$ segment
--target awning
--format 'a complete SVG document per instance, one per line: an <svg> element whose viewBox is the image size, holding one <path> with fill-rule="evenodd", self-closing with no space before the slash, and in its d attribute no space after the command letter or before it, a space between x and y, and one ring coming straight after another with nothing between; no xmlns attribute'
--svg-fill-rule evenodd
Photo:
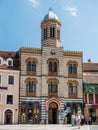
<svg viewBox="0 0 98 130"><path fill-rule="evenodd" d="M98 105L92 105L92 108L97 109L98 109Z"/></svg>

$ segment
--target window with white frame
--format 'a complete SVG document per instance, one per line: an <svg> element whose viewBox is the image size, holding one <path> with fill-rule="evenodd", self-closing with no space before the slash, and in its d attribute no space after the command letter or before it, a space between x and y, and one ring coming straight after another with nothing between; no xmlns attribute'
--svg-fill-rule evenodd
<svg viewBox="0 0 98 130"><path fill-rule="evenodd" d="M9 75L8 78L8 84L13 85L14 85L14 76L13 75Z"/></svg>
<svg viewBox="0 0 98 130"><path fill-rule="evenodd" d="M13 59L12 58L8 58L7 61L7 65L9 66L13 66Z"/></svg>
<svg viewBox="0 0 98 130"><path fill-rule="evenodd" d="M2 65L3 59L0 55L0 65Z"/></svg>
<svg viewBox="0 0 98 130"><path fill-rule="evenodd" d="M0 75L0 85L1 83L1 73Z"/></svg>
<svg viewBox="0 0 98 130"><path fill-rule="evenodd" d="M8 60L8 66L13 66L13 61L12 60Z"/></svg>
<svg viewBox="0 0 98 130"><path fill-rule="evenodd" d="M1 93L0 95L0 104L1 102Z"/></svg>

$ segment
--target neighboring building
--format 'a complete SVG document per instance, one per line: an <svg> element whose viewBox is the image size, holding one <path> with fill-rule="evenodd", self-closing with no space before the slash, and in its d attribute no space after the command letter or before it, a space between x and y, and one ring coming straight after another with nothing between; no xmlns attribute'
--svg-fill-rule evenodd
<svg viewBox="0 0 98 130"><path fill-rule="evenodd" d="M20 100L19 119L19 123L34 123L32 124L41 123L46 123L51 124L62 123L64 120L65 113L67 113L67 123L71 123L71 114L74 113L79 113L83 112L83 101L82 80L82 53L80 52L68 51L64 51L63 47L61 47L61 39L60 35L61 31L61 23L60 23L58 18L54 12L50 10L48 14L46 15L45 16L41 23L41 49L25 48L21 48L20 51L20 62L21 60L20 67L21 72L20 79Z"/></svg>
<svg viewBox="0 0 98 130"><path fill-rule="evenodd" d="M86 120L88 120L89 115L90 116L92 117L92 121L94 122L98 120L98 63L93 63L89 61L90 62L84 63L83 64L83 80L84 96L84 104L85 102L84 112Z"/></svg>
<svg viewBox="0 0 98 130"><path fill-rule="evenodd" d="M0 51L0 124L17 124L18 122L18 111L19 107L18 109L19 103L19 77L20 73L18 64L19 63L18 60L18 56L17 52L10 52L4 51Z"/></svg>

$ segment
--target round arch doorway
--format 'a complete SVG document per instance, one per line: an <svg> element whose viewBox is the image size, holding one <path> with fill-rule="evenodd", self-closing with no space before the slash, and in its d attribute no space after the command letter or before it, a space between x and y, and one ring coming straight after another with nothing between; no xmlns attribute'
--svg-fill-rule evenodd
<svg viewBox="0 0 98 130"><path fill-rule="evenodd" d="M58 106L55 102L51 102L49 105L48 112L48 123L51 124L57 124L58 122Z"/></svg>
<svg viewBox="0 0 98 130"><path fill-rule="evenodd" d="M12 111L8 109L8 110L5 111L5 124L12 124L12 115L13 115Z"/></svg>

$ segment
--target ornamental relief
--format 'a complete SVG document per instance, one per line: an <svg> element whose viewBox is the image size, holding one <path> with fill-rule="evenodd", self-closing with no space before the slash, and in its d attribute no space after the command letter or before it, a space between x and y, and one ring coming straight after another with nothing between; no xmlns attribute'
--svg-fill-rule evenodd
<svg viewBox="0 0 98 130"><path fill-rule="evenodd" d="M68 87L70 83L77 85L75 86L79 86L79 85L78 81L74 80L69 80L67 83Z"/></svg>
<svg viewBox="0 0 98 130"><path fill-rule="evenodd" d="M75 60L73 61L72 61L71 60L67 62L67 66L69 66L71 64L76 64L74 65L78 66L78 64Z"/></svg>
<svg viewBox="0 0 98 130"><path fill-rule="evenodd" d="M26 84L28 81L32 81L30 82L34 81L37 85L38 83L38 81L34 78L27 78L25 81Z"/></svg>
<svg viewBox="0 0 98 130"><path fill-rule="evenodd" d="M25 62L26 63L28 63L28 61L32 61L30 62L35 61L33 62L38 63L38 60L35 58L30 58L30 57L26 59Z"/></svg>

